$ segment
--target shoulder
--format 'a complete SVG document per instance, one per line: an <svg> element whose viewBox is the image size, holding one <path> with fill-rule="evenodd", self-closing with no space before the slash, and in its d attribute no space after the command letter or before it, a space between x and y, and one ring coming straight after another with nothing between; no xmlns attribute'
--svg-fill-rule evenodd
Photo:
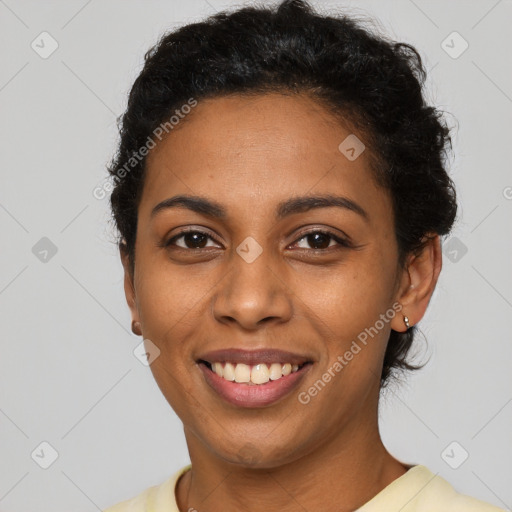
<svg viewBox="0 0 512 512"><path fill-rule="evenodd" d="M162 483L148 488L139 494L131 498L116 504L104 510L103 512L179 512L176 502L175 495L175 490L176 484L180 476L190 469L191 465L188 465L175 472L172 476Z"/></svg>
<svg viewBox="0 0 512 512"><path fill-rule="evenodd" d="M136 496L121 502L108 508L103 511L106 512L145 512L147 509L146 505L149 501L153 501L153 499L155 492L158 492L158 488L165 485L165 483L158 486L154 486L147 489Z"/></svg>
<svg viewBox="0 0 512 512"><path fill-rule="evenodd" d="M357 512L395 512L399 510L403 512L504 512L500 508L463 494L458 493L449 482L437 474L432 473L426 466L417 465L412 467L403 475L391 483L372 499L360 508Z"/></svg>
<svg viewBox="0 0 512 512"><path fill-rule="evenodd" d="M418 465L412 468L412 471L416 473L416 482L424 484L414 500L414 505L411 511L420 512L503 512L503 510L488 503L456 491L451 484L438 474L434 474L425 466Z"/></svg>

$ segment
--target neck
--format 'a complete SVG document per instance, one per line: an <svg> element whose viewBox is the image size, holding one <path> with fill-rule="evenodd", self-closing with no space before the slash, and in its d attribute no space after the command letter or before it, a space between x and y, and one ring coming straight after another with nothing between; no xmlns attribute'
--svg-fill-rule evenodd
<svg viewBox="0 0 512 512"><path fill-rule="evenodd" d="M408 468L392 457L385 448L378 433L377 418L363 430L360 422L357 428L339 433L331 439L326 439L312 451L292 462L277 467L251 468L227 462L204 449L204 444L185 428L192 467L179 481L176 492L178 507L183 512L193 509L200 511L219 512L227 510L243 510L249 512L265 510L279 510L283 512L292 512L298 509L349 512L360 507L393 481L405 473Z"/></svg>

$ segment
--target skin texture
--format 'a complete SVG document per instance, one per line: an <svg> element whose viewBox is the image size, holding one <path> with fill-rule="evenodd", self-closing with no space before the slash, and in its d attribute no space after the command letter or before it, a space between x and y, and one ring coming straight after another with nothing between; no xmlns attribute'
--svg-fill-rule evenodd
<svg viewBox="0 0 512 512"><path fill-rule="evenodd" d="M352 131L309 97L273 93L250 97L233 96L205 100L148 155L146 179L139 208L134 275L124 252L125 290L133 320L140 323L143 337L152 341L162 353L150 366L160 389L183 423L193 469L180 478L176 494L180 510L282 510L349 511L361 506L408 469L387 452L379 436L377 416L381 368L390 330L405 331L404 313L413 326L424 314L441 270L440 237L434 237L419 256L409 258L407 268L399 269L390 194L375 184L369 169L370 146L355 161L349 161L337 148ZM212 350L232 347L251 349L278 348L307 355L315 362L296 391L269 406L252 409L236 407L224 401L208 386L196 362L199 355ZM399 301L403 308L307 405L298 402L297 393L311 387L362 332ZM334 207L313 209L276 220L275 206L291 197L323 194L348 197L367 211L368 219L348 209ZM179 194L207 197L225 207L227 216L220 220L185 208L166 208L151 216L152 209L163 200ZM264 250L250 265L235 250L250 235ZM165 243L187 226L213 236L198 242L188 236L165 248ZM305 234L319 231L350 240L351 247L342 247L332 238L316 239Z"/></svg>

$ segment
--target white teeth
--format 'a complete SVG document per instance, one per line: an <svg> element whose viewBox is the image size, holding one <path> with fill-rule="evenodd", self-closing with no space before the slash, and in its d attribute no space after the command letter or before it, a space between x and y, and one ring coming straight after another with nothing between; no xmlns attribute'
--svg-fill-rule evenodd
<svg viewBox="0 0 512 512"><path fill-rule="evenodd" d="M262 363L251 366L246 364L241 363L235 364L227 362L225 363L215 362L211 364L212 370L221 377L229 381L234 381L238 383L259 384L264 384L272 380L272 382L299 370L299 365L287 363L283 364L279 363L272 363L270 367L266 364Z"/></svg>
<svg viewBox="0 0 512 512"><path fill-rule="evenodd" d="M251 375L251 371L250 366L249 366L245 364L237 364L235 368L235 381L238 383L247 383L250 381Z"/></svg>
<svg viewBox="0 0 512 512"><path fill-rule="evenodd" d="M235 379L235 369L232 363L226 363L223 369L223 375L219 375L229 381L234 381ZM216 363L221 366L223 365L220 363Z"/></svg>
<svg viewBox="0 0 512 512"><path fill-rule="evenodd" d="M269 368L264 364L258 364L253 367L251 371L251 382L255 384L261 384L265 383L269 381Z"/></svg>
<svg viewBox="0 0 512 512"><path fill-rule="evenodd" d="M223 377L224 372L223 371L223 367L221 363L217 362L215 363L213 363L212 367L213 371L219 375L219 376Z"/></svg>
<svg viewBox="0 0 512 512"><path fill-rule="evenodd" d="M270 380L276 380L282 377L283 373L282 371L283 365L282 365L278 363L273 363L272 365L271 363L269 375Z"/></svg>

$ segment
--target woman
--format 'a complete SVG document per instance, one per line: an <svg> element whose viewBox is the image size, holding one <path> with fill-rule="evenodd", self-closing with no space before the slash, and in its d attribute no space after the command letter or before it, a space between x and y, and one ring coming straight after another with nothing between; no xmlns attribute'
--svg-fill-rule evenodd
<svg viewBox="0 0 512 512"><path fill-rule="evenodd" d="M151 370L164 396L183 422L191 463L163 483L107 511L260 511L490 511L499 509L458 493L426 467L397 461L384 447L378 429L379 390L400 370L415 368L407 360L417 324L424 315L441 270L440 236L448 234L456 216L456 195L444 163L450 134L437 109L426 105L421 91L425 75L420 57L411 46L378 38L350 18L318 16L303 0L287 0L274 8L246 8L190 25L164 36L146 56L145 67L134 83L122 122L120 146L109 170L116 184L110 201L120 236L120 251L125 273L125 290L135 333L143 336Z"/></svg>

